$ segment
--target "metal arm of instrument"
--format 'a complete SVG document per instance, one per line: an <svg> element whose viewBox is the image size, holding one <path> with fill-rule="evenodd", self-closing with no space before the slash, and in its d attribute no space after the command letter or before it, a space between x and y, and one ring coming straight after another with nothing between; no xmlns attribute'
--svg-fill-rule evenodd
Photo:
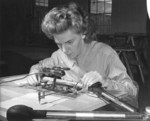
<svg viewBox="0 0 150 121"><path fill-rule="evenodd" d="M109 101L111 101L116 104L122 107L130 112L136 112L136 110L130 106L125 103L121 101L116 97L110 94L101 87L101 83L100 82L93 84L90 88L89 86L89 91L91 91L95 93L95 95L96 93L98 97L103 97Z"/></svg>

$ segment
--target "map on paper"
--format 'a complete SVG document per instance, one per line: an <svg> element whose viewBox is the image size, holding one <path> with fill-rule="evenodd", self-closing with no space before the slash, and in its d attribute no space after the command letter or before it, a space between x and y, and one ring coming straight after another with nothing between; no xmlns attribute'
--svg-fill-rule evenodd
<svg viewBox="0 0 150 121"><path fill-rule="evenodd" d="M1 102L0 105L3 108L7 109L11 107L11 106L18 105L25 105L31 107L35 109L41 110L46 109L56 104L64 101L68 99L67 98L55 96L54 95L46 96L45 97L45 98L40 101L44 100L43 104L41 103L39 103L38 98L38 93L36 92L33 93L29 93L25 95L13 98L9 100Z"/></svg>
<svg viewBox="0 0 150 121"><path fill-rule="evenodd" d="M39 103L38 98L38 93L36 92L32 93L29 93L22 96L17 97L4 101L0 103L0 107L3 109L7 109L6 110L15 105L25 105L30 107L36 110L42 110L50 108L50 107L62 102L67 100L67 98L54 96L54 95L47 96L43 99L40 101L44 101L42 105L42 103ZM6 112L4 113L5 112L1 112L1 116L2 114L5 118L6 116Z"/></svg>

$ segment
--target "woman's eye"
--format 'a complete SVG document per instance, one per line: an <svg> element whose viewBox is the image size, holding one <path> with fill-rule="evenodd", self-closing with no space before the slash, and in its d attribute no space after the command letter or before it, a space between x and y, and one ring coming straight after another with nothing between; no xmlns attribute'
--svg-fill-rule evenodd
<svg viewBox="0 0 150 121"><path fill-rule="evenodd" d="M69 41L66 43L70 44L74 41Z"/></svg>

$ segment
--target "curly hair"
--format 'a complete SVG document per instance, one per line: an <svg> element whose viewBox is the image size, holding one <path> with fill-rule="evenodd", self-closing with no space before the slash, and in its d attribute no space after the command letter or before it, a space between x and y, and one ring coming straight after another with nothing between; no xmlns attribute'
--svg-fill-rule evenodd
<svg viewBox="0 0 150 121"><path fill-rule="evenodd" d="M72 2L67 5L56 7L49 11L45 16L42 22L41 27L43 32L45 33L47 37L52 38L54 34L59 34L64 32L70 29L76 32L77 33L81 33L85 35L86 35L85 43L86 42L90 42L92 40L93 36L93 30L95 29L91 29L90 23L88 17L88 16L76 3Z"/></svg>

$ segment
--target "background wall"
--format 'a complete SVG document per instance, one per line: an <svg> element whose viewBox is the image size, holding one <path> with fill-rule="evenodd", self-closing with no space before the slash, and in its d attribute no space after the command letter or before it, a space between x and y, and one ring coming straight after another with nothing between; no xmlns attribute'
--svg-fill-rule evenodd
<svg viewBox="0 0 150 121"><path fill-rule="evenodd" d="M113 1L112 4L112 32L123 32L140 33L146 33L146 20L147 16L146 5L146 0L111 0Z"/></svg>
<svg viewBox="0 0 150 121"><path fill-rule="evenodd" d="M41 28L40 26L43 18L46 13L55 6L63 4L70 2L70 0L49 0L49 5L48 7L38 6L35 5L35 0L1 0L1 9L0 14L2 19L1 24L2 36L1 43L4 45L20 45L18 46L29 44L36 45L40 45L40 47L43 43L43 47L45 43L45 45L51 44L54 45L53 43L49 43L50 40L47 38L46 37L41 30ZM84 0L84 2L80 0L73 0L71 1L75 1L83 6L85 10L88 10L88 4L89 0Z"/></svg>
<svg viewBox="0 0 150 121"><path fill-rule="evenodd" d="M29 34L31 33L31 29L32 13L32 0L1 0L1 13L2 22L1 20L2 27L1 25L2 35L2 44L14 44L12 43L20 44L25 41L29 39Z"/></svg>
<svg viewBox="0 0 150 121"><path fill-rule="evenodd" d="M70 2L70 0L49 0L49 5L48 7L38 6L35 5L35 0L0 0L1 11L0 12L0 29L2 33L1 35L0 42L0 76L7 76L25 73L28 73L30 68L33 64L37 63L38 61L50 56L52 52L53 52L58 48L54 41L49 39L45 35L41 30L41 23L44 16L49 10L55 6L63 4ZM73 0L71 1L75 1L80 4L81 4L86 11L88 11L88 4L89 0L84 0L84 2L80 0Z"/></svg>

